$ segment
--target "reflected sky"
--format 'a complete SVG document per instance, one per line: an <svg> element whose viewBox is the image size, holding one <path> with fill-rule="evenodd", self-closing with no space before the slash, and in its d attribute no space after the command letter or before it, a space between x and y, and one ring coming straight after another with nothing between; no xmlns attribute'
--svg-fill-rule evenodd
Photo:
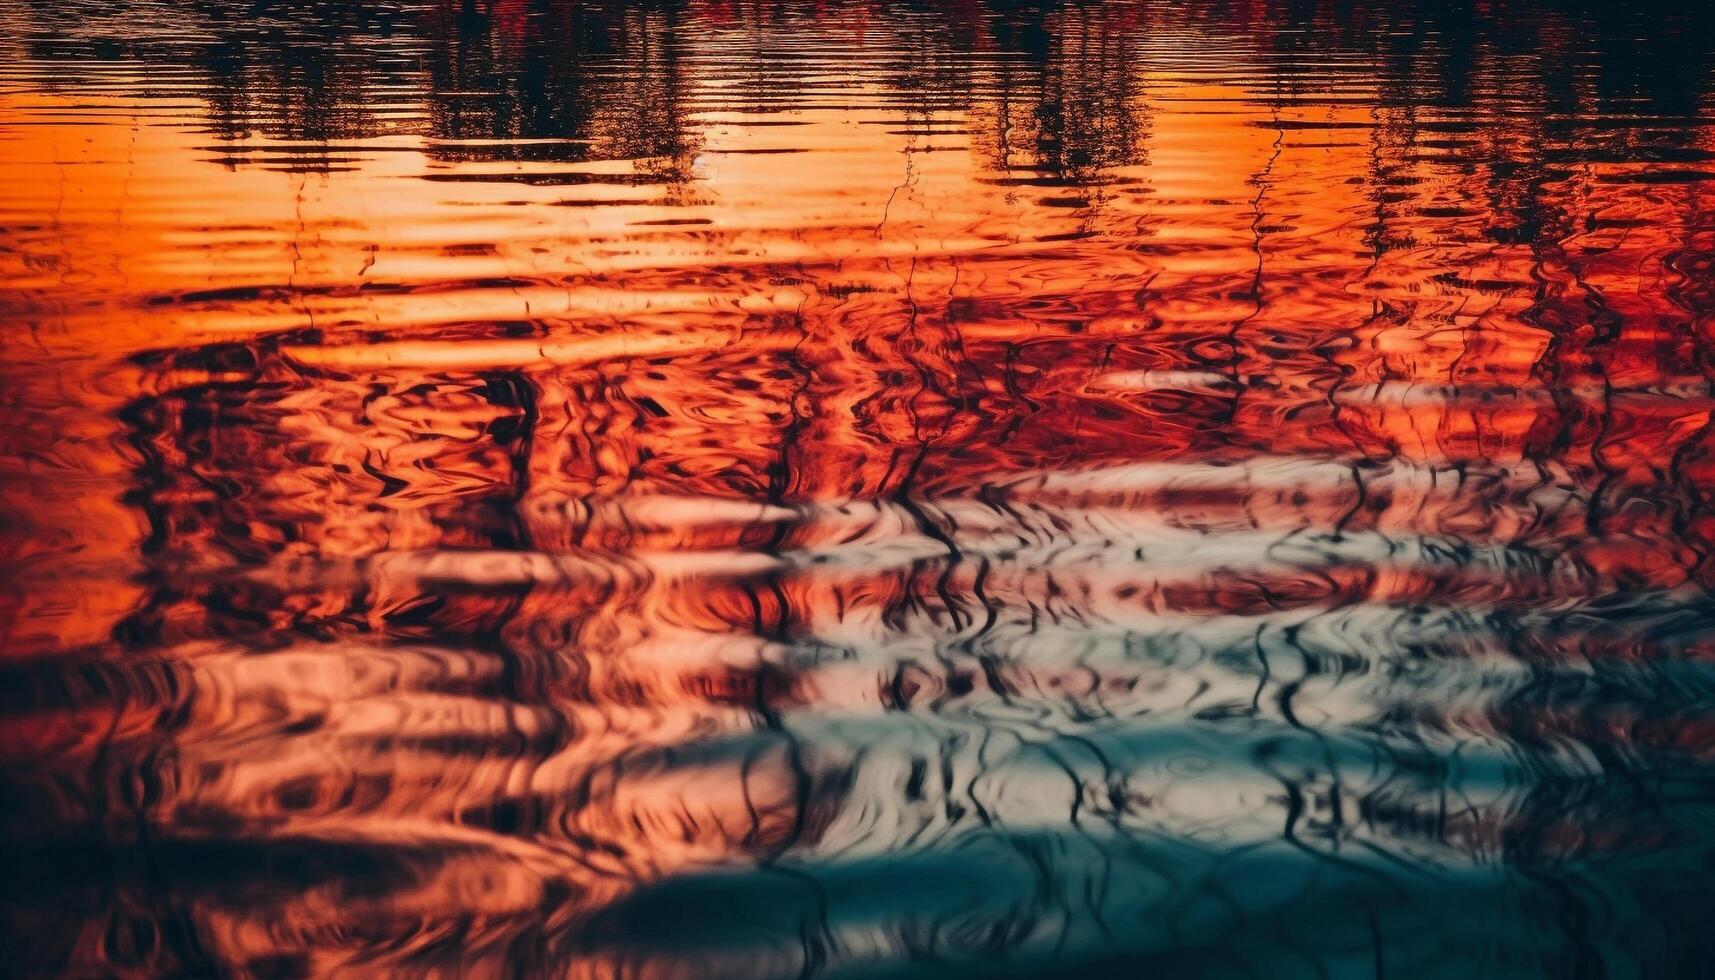
<svg viewBox="0 0 1715 980"><path fill-rule="evenodd" d="M1715 310L1715 31L1690 7L1562 2L881 3L511 0L374 3L0 0L0 557L0 834L6 841L5 946L27 976L841 976L1700 977L1715 953L1700 923L1715 846L1715 607L1711 323Z"/></svg>

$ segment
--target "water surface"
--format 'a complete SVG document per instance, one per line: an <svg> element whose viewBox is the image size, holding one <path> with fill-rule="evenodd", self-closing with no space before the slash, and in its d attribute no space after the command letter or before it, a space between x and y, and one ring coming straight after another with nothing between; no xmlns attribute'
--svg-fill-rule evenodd
<svg viewBox="0 0 1715 980"><path fill-rule="evenodd" d="M765 2L0 0L0 778L5 956L23 976L1181 977L1708 977L1715 966L1715 502L1715 27L1700 6L1576 2Z"/></svg>

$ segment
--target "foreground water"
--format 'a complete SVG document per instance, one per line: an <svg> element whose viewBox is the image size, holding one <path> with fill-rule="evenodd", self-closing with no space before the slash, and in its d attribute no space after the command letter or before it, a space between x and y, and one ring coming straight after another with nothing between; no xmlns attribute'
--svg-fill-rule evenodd
<svg viewBox="0 0 1715 980"><path fill-rule="evenodd" d="M1715 428L1715 30L1701 9L1576 2L1119 4L478 0L415 3L0 0L0 557L0 828L7 966L26 976L806 976L1703 977L1715 964Z"/></svg>

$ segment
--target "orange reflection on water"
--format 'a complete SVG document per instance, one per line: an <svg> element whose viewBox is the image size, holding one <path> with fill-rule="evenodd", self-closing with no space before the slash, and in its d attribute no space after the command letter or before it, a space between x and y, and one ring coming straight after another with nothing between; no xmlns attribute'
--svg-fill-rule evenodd
<svg viewBox="0 0 1715 980"><path fill-rule="evenodd" d="M38 937L32 967L145 974L431 972L770 976L1004 955L1061 968L1181 942L1108 922L1170 922L1255 848L1320 869L1406 865L1441 883L1404 921L1424 927L1473 871L1600 853L1698 855L1697 801L1657 798L1641 780L1572 791L1612 772L1703 771L1707 705L1636 664L1706 661L1711 517L1709 132L1706 96L1601 46L1635 27L1550 3L1530 28L1476 3L1459 31L1421 10L1299 14L1265 2L1187 13L1154 6L434 3L400 14L312 5L250 19L158 10L161 27L64 23L37 4L2 2L20 49L0 77L6 425L0 440L5 659L15 697L0 711L5 785L23 803L0 829L42 853L44 901L6 916Z"/></svg>

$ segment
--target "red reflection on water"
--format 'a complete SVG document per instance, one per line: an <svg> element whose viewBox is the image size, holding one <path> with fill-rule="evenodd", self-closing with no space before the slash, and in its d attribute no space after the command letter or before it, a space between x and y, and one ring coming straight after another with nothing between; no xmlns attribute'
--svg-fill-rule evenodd
<svg viewBox="0 0 1715 980"><path fill-rule="evenodd" d="M40 54L0 92L10 342L1 361L10 424L0 436L5 652L26 692L0 718L17 839L105 844L117 885L13 915L52 940L43 962L164 972L287 961L309 973L503 962L525 943L574 974L609 975L640 952L588 925L640 888L693 871L903 849L996 823L1042 826L1045 806L1173 833L1215 827L1231 841L1273 837L1290 806L1254 771L1188 789L1170 777L1044 776L1009 754L1093 719L1264 706L1272 682L1288 722L1343 733L1404 716L1456 737L1708 755L1700 718L1503 706L1458 688L1443 702L1376 674L1358 694L1313 671L1290 682L1105 654L1104 636L1165 633L1218 650L1279 628L1363 632L1427 608L1550 618L1614 596L1694 595L1711 580L1710 148L1706 115L1606 97L1551 67L1579 55L1576 16L1546 17L1519 51L1478 43L1445 93L1409 72L1415 56L1362 45L1379 11L1317 25L1337 40L1293 53L1293 27L1275 4L1224 5L1219 17L1073 5L1021 20L973 2L930 13L842 3L766 16L732 3L636 9L503 2L434 6L375 57L324 40L243 61L80 61L64 84ZM1312 785L1314 819L1422 860L1659 844L1629 813L1580 833L1525 790L1442 818L1431 848L1416 838L1430 803L1380 783L1364 830ZM1472 621L1433 643L1470 657L1649 657L1650 639L1620 630L1541 649ZM861 726L903 714L956 719L943 744ZM792 951L726 950L724 964L800 965ZM885 927L858 922L847 945L892 949ZM184 869L231 860L241 870L212 884ZM112 922L149 923L130 946L112 939Z"/></svg>

